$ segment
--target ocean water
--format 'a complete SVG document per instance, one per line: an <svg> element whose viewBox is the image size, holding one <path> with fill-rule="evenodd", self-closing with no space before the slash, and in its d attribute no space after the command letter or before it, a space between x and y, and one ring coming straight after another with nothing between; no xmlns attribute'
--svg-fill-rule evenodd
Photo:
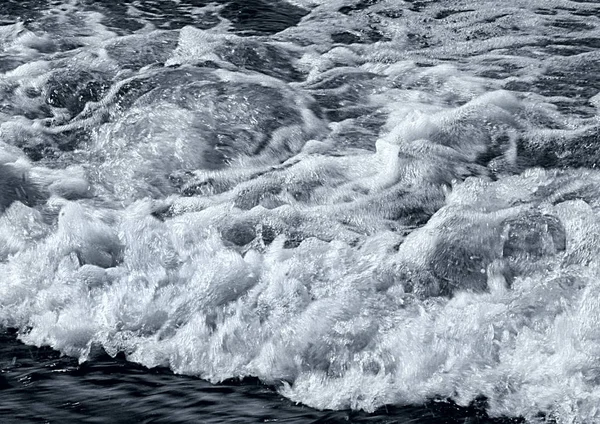
<svg viewBox="0 0 600 424"><path fill-rule="evenodd" d="M359 0L2 0L0 6L0 420L4 422L219 422L530 423L583 424L600 422L600 3L587 0Z"/></svg>

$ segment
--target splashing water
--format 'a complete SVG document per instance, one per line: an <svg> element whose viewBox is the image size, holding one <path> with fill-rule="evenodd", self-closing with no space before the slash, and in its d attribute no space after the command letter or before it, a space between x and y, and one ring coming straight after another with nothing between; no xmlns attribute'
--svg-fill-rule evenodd
<svg viewBox="0 0 600 424"><path fill-rule="evenodd" d="M252 376L277 387L286 398L320 409L376 409L384 405L416 405L441 396L464 406L485 397L489 416L523 417L531 422L588 423L600 421L600 255L599 90L600 7L594 2L558 0L462 1L343 0L278 2L202 1L92 1L9 2L0 10L0 324L18 330L20 340L93 363L98 350L149 367L160 366L215 382Z"/></svg>

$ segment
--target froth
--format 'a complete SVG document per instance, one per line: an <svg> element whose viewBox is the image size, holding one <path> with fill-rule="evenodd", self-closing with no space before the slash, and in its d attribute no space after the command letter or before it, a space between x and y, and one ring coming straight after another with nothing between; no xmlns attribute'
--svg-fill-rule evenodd
<svg viewBox="0 0 600 424"><path fill-rule="evenodd" d="M598 130L593 41L575 51L577 35L564 35L563 26L574 25L572 32L592 39L596 31L580 16L589 9L584 3L553 1L550 15L547 2L509 2L499 7L483 0L476 4L373 1L297 2L309 12L298 25L272 35L250 36L224 21L208 30L187 26L177 30L157 29L158 21L148 20L136 28L112 28L109 17L88 10L79 20L68 7L61 11L61 39L53 40L48 16L31 29L21 22L0 28L0 43L12 59L0 68L0 96L11 107L0 109L0 324L19 329L20 338L27 343L50 346L86 362L101 350L151 367L160 366L215 381L252 375L275 385L289 398L317 408L374 410L385 404L418 404L440 396L464 405L484 396L489 415L522 416L534 422L541 413L558 422L592 422L598 419L597 358L599 207L596 143ZM572 68L579 81L566 77Z"/></svg>

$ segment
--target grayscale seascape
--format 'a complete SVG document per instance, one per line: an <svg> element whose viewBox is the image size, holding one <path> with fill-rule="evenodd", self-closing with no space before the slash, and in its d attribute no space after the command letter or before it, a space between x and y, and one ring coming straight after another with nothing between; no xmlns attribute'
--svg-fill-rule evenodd
<svg viewBox="0 0 600 424"><path fill-rule="evenodd" d="M289 423L600 424L600 2L577 0L0 0L0 423Z"/></svg>

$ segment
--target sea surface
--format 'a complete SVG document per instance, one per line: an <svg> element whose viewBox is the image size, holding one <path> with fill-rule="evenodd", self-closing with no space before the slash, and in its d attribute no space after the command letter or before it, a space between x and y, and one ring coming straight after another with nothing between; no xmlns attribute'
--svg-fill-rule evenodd
<svg viewBox="0 0 600 424"><path fill-rule="evenodd" d="M600 420L600 2L586 0L1 0L0 5L0 422L183 423L520 423L593 424Z"/></svg>

